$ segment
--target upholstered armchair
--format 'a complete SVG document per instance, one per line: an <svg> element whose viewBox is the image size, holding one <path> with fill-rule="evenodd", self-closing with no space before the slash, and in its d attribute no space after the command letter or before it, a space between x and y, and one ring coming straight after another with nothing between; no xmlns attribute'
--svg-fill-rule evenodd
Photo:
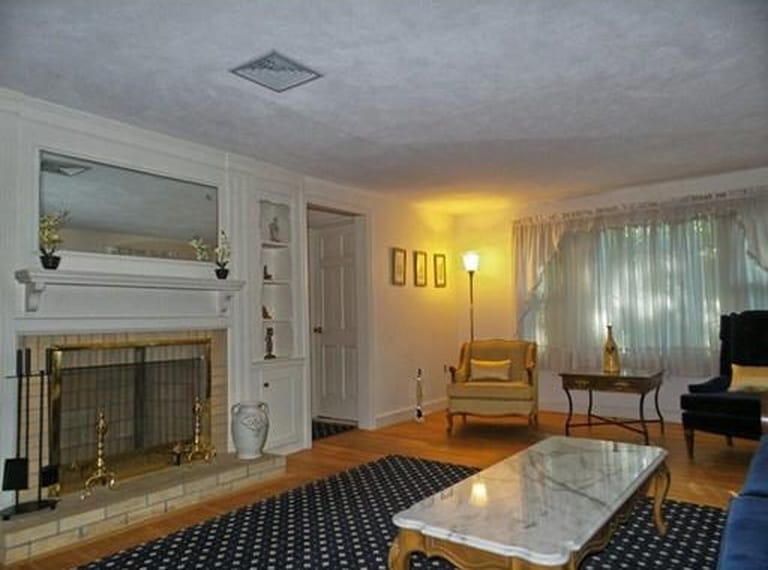
<svg viewBox="0 0 768 570"><path fill-rule="evenodd" d="M450 367L451 381L447 389L448 400L447 429L451 434L454 415L461 415L465 423L467 415L488 416L504 416L521 415L527 417L529 426L537 423L538 405L538 372L536 368L536 343L522 340L488 339L462 344L458 367Z"/></svg>
<svg viewBox="0 0 768 570"><path fill-rule="evenodd" d="M742 378L751 371L760 371L760 367L768 367L768 311L745 311L721 316L720 329L721 352L720 357L720 375L705 382L688 386L689 393L681 395L682 419L689 458L693 458L695 430L724 435L729 446L733 437L759 439L761 435L761 396L760 392L741 387ZM739 377L734 383L734 371Z"/></svg>

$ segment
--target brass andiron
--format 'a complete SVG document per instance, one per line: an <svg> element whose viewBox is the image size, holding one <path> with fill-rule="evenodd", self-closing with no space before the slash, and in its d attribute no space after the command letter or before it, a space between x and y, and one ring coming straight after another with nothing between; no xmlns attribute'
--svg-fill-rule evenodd
<svg viewBox="0 0 768 570"><path fill-rule="evenodd" d="M194 423L194 432L193 443L189 445L185 456L187 461L191 462L195 459L201 458L208 463L216 456L216 451L215 447L207 443L203 443L201 439L203 407L200 398L196 396L193 407Z"/></svg>
<svg viewBox="0 0 768 570"><path fill-rule="evenodd" d="M80 497L82 501L92 494L92 488L98 483L105 485L112 489L114 488L116 480L115 474L111 471L107 470L105 459L105 446L104 442L108 427L104 413L100 411L98 414L95 426L97 439L96 464L94 471L86 481L84 485L84 489Z"/></svg>

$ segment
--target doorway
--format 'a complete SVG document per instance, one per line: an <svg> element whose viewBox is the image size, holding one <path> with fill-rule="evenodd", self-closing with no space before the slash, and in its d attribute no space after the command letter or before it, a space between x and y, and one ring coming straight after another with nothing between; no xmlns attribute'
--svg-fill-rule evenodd
<svg viewBox="0 0 768 570"><path fill-rule="evenodd" d="M358 227L359 215L308 204L307 214L308 236L311 406L314 439L345 431L348 426L356 426L360 420L359 407L360 361L359 324L359 256L361 248Z"/></svg>

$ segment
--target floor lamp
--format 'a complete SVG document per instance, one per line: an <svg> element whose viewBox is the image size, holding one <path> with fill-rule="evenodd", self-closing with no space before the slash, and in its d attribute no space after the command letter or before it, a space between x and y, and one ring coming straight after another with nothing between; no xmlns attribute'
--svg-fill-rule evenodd
<svg viewBox="0 0 768 570"><path fill-rule="evenodd" d="M469 276L470 326L470 350L474 339L474 295L473 286L474 274L477 270L479 265L479 256L476 252L470 251L463 254L463 265Z"/></svg>

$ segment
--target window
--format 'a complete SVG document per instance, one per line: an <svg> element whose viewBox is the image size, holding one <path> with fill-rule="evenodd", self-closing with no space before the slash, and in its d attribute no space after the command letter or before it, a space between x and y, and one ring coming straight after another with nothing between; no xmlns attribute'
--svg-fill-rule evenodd
<svg viewBox="0 0 768 570"><path fill-rule="evenodd" d="M523 336L538 341L542 367L554 369L577 368L600 368L606 325L611 324L621 352L622 366L628 368L662 367L672 374L704 376L716 370L719 351L719 317L721 313L768 307L768 273L748 254L744 230L735 213L711 213L684 220L670 221L649 221L618 226L608 225L564 232L555 253L544 265L537 283L529 295L521 324Z"/></svg>

